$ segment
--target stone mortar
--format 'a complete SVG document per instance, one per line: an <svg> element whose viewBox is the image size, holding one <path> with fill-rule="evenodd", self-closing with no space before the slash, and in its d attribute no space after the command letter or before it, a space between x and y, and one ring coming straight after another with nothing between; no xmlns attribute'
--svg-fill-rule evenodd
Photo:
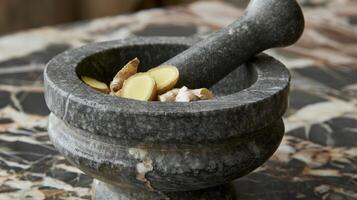
<svg viewBox="0 0 357 200"><path fill-rule="evenodd" d="M79 75L86 75L108 83L115 74L126 62L136 56L141 60L140 71L144 71L165 61L195 44L198 39L157 37L155 38L136 38L92 44L62 53L50 61L44 72L46 102L51 112L48 131L53 144L70 162L87 174L97 179L94 189L94 198L100 199L233 199L226 184L254 170L268 159L280 144L284 131L282 116L286 110L290 78L288 70L279 62L269 56L262 54L255 57L229 74L211 88L216 97L212 100L182 103L142 102L103 94L89 87L79 79Z"/></svg>

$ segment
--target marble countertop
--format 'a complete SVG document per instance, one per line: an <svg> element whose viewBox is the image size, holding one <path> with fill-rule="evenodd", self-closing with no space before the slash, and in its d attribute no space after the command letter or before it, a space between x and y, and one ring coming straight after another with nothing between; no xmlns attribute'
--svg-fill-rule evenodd
<svg viewBox="0 0 357 200"><path fill-rule="evenodd" d="M300 0L303 5L307 24L304 35L298 43L288 48L271 50L266 53L276 57L287 65L292 75L292 81L290 99L290 107L284 118L286 134L278 150L269 161L249 175L234 181L239 199L329 199L333 200L348 199L357 199L357 2L353 0L320 1L316 0ZM45 27L16 33L0 37L0 199L77 199L90 199L92 179L68 163L54 148L49 140L46 130L49 111L44 102L42 73L47 61L62 51L89 43L138 36L192 36L203 35L223 27L242 15L243 10L221 2L197 2L186 6L149 10L136 13L53 27Z"/></svg>

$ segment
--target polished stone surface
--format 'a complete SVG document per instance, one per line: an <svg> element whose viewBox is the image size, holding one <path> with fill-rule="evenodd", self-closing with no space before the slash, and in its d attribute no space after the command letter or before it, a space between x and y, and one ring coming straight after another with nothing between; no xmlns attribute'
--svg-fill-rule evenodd
<svg viewBox="0 0 357 200"><path fill-rule="evenodd" d="M357 150L356 145L357 103L357 76L355 51L357 42L357 27L351 23L357 14L357 5L355 0L333 1L309 0L300 0L308 25L300 41L291 47L267 52L279 58L288 68L292 75L290 106L284 118L286 133L278 150L265 164L250 174L232 182L231 186L235 189L235 195L240 199L284 200L289 199L329 199L333 200L348 199L356 199L356 186ZM187 6L146 11L135 14L95 20L88 22L72 24L59 27L48 27L11 34L0 38L0 193L0 199L73 199L90 199L92 194L91 190L93 179L67 162L54 148L48 138L47 125L49 111L45 104L43 96L43 70L47 62L54 56L69 48L77 47L90 42L129 38L135 35L153 34L159 32L160 36L180 34L184 29L194 36L207 34L234 21L242 14L242 10L220 2L198 2ZM176 24L175 30L171 29Z"/></svg>
<svg viewBox="0 0 357 200"><path fill-rule="evenodd" d="M117 70L110 66L119 66L136 56L142 61L140 71L146 71L149 66L154 66L182 51L196 41L170 37L172 38L134 38L123 41L113 41L90 45L61 54L50 61L45 70L44 75L47 105L54 114L72 126L100 135L107 135L123 139L144 142L167 143L183 142L191 144L202 141L214 141L231 137L238 137L255 130L265 127L282 116L286 109L290 77L289 73L282 64L268 56L262 55L255 58L246 66L224 79L212 91L217 94L217 98L209 101L202 101L187 103L142 102L105 95L90 88L81 81L78 76L85 75L93 77L103 81L109 82ZM245 90L237 90L237 85L247 85ZM246 75L236 78L235 75L241 73Z"/></svg>
<svg viewBox="0 0 357 200"><path fill-rule="evenodd" d="M115 75L113 67L127 62L133 54L140 59L143 66L154 66L162 61L179 53L184 49L194 44L196 40L171 37L159 37L155 38L136 38L92 44L60 54L48 63L44 73L45 89L45 100L52 113L49 118L48 134L55 147L74 165L87 174L111 185L119 191L120 199L173 199L174 195L184 199L188 191L205 189L225 184L252 171L266 161L275 151L279 145L284 133L284 126L281 118L286 110L290 76L285 66L267 55L258 55L219 83L212 90L216 95L213 100L183 103L144 102L115 97L100 93L84 84L78 77L85 75L104 81ZM209 198L210 194L199 194L198 199ZM140 68L140 72L148 69Z"/></svg>
<svg viewBox="0 0 357 200"><path fill-rule="evenodd" d="M284 133L283 122L279 120L265 128L251 133L247 133L246 137L233 138L226 141L207 143L199 143L195 145L179 144L155 144L140 143L135 145L125 141L108 137L98 136L67 125L52 114L49 121L49 133L51 140L57 149L74 165L80 168L83 172L109 184L106 189L102 186L94 189L101 200L101 196L114 195L124 199L142 200L147 199L186 199L188 195L195 199L212 198L212 194L217 195L217 200L231 194L232 190L227 193L222 190L225 186L213 187L224 184L228 184L232 180L247 174L267 160L277 148ZM192 190L202 190L195 192L188 192Z"/></svg>

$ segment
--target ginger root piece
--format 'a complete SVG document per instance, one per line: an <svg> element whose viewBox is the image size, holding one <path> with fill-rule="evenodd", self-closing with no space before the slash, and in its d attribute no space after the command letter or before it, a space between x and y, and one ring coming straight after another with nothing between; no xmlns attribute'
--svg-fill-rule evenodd
<svg viewBox="0 0 357 200"><path fill-rule="evenodd" d="M147 73L137 73L126 80L120 92L120 96L123 97L136 100L147 101L154 100L156 97L157 92L156 83L154 79Z"/></svg>
<svg viewBox="0 0 357 200"><path fill-rule="evenodd" d="M183 87L179 89L178 93L175 99L175 102L187 102L199 100L199 99L193 92L193 91L188 89L187 87L183 86Z"/></svg>
<svg viewBox="0 0 357 200"><path fill-rule="evenodd" d="M162 102L174 102L179 91L180 90L176 88L174 89L173 89L163 94L158 96L158 100Z"/></svg>
<svg viewBox="0 0 357 200"><path fill-rule="evenodd" d="M178 89L176 88L169 91L161 95L159 95L159 101L164 102L187 102L201 100L205 100L212 99L213 97L213 95L211 91L206 88L195 89L193 90L186 88L188 87L183 86L182 88Z"/></svg>
<svg viewBox="0 0 357 200"><path fill-rule="evenodd" d="M111 82L110 85L110 89L115 93L121 89L125 80L126 80L133 75L137 73L138 66L140 62L138 58L137 57L127 63L115 76Z"/></svg>
<svg viewBox="0 0 357 200"><path fill-rule="evenodd" d="M178 80L179 76L179 72L177 68L177 67L170 65L162 65L160 66L159 66L149 70L148 73L152 76L155 81L157 85L158 94L162 94L172 89L176 84Z"/></svg>
<svg viewBox="0 0 357 200"><path fill-rule="evenodd" d="M122 89L118 90L117 92L113 92L113 96L119 96L120 97L122 93Z"/></svg>
<svg viewBox="0 0 357 200"><path fill-rule="evenodd" d="M213 93L209 90L206 88L201 88L199 89L195 89L191 91L194 93L195 97L196 96L201 100L206 100L213 99Z"/></svg>
<svg viewBox="0 0 357 200"><path fill-rule="evenodd" d="M101 92L108 94L110 91L107 85L107 84L104 83L97 80L93 78L91 78L87 76L81 76L81 80L88 85L94 89Z"/></svg>

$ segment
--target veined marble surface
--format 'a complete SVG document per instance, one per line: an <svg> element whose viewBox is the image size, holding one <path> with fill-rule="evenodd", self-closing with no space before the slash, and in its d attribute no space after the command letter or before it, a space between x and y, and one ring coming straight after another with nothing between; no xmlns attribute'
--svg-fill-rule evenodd
<svg viewBox="0 0 357 200"><path fill-rule="evenodd" d="M292 75L290 107L284 118L286 126L286 135L278 150L270 160L254 172L234 182L240 199L329 199L333 200L346 199L357 199L357 0L299 0L303 4L307 24L304 35L297 44L289 48L272 50L266 53L273 55L287 65ZM206 34L228 24L240 16L244 11L220 2L198 2L187 6L143 11L135 14L118 16L54 27L46 27L7 35L0 37L0 200L33 199L90 199L92 179L66 162L50 143L46 130L49 111L44 103L42 73L47 61L60 52L92 42L111 40L139 36L194 36Z"/></svg>

